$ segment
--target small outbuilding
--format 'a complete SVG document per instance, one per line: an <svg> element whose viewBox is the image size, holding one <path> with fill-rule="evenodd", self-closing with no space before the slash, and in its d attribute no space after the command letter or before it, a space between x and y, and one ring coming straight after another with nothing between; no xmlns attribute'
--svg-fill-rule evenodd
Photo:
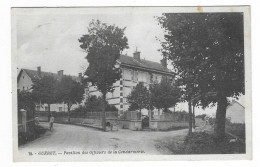
<svg viewBox="0 0 260 167"><path fill-rule="evenodd" d="M231 123L245 123L245 107L236 101L235 100L231 102L228 106L226 110L226 118L230 119Z"/></svg>

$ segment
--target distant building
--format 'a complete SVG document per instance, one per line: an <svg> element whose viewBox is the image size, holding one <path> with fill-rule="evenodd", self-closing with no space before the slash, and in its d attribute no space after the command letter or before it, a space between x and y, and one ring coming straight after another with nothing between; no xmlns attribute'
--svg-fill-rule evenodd
<svg viewBox="0 0 260 167"><path fill-rule="evenodd" d="M232 103L228 105L227 109L226 110L226 118L231 119L229 120L233 123L245 123L245 107L241 105L241 104L236 101L232 101Z"/></svg>
<svg viewBox="0 0 260 167"><path fill-rule="evenodd" d="M61 78L64 74L63 75L63 70L58 71L57 73L45 72L41 71L41 67L37 67L37 70L21 69L18 75L17 80L17 87L18 91L32 91L31 88L33 84L33 79L40 78L46 76L51 76L57 79L57 80L61 79ZM50 109L52 111L62 112L63 111L68 111L67 105L63 103L59 103L61 104L51 104ZM39 103L40 104L36 104L36 111L48 111L48 105ZM80 82L82 75L83 74L79 73L79 76L71 76L73 80ZM78 105L74 105L70 108L72 109L76 107Z"/></svg>
<svg viewBox="0 0 260 167"><path fill-rule="evenodd" d="M155 82L160 83L163 77L169 79L173 81L174 75L172 71L167 68L167 59L162 59L160 63L142 59L140 57L140 52L136 51L132 57L125 55L121 55L117 62L117 66L121 68L122 73L122 77L113 85L114 89L113 93L107 93L106 98L109 104L113 105L118 108L120 114L127 110L130 105L127 100L127 97L131 92L138 82L143 82L145 86L149 87L149 83L150 84ZM88 96L93 95L100 96L101 92L98 91L95 86L90 85L86 91ZM142 114L147 114L147 110L142 110Z"/></svg>

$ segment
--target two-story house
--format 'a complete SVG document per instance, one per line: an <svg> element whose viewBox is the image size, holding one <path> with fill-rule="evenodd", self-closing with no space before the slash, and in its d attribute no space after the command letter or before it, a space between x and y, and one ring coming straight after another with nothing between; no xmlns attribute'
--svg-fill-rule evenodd
<svg viewBox="0 0 260 167"><path fill-rule="evenodd" d="M18 74L17 81L17 87L18 91L32 91L31 88L33 84L33 79L40 78L46 76L51 76L58 80L64 75L63 72L63 70L58 71L57 73L45 72L41 71L41 67L37 67L37 70L21 69ZM64 104L64 103L61 103L57 104L51 104L50 109L52 111L62 112L63 111L68 111L67 105ZM42 104L40 103L36 105L36 111L48 111L48 107L47 104ZM79 76L71 76L73 80L79 82L81 81L82 73L79 73ZM78 106L79 105L74 105L70 108L72 109Z"/></svg>
<svg viewBox="0 0 260 167"><path fill-rule="evenodd" d="M174 73L167 68L167 60L162 58L161 63L159 63L143 59L140 58L140 52L136 51L133 55L133 57L125 55L121 55L116 65L121 68L122 73L122 77L113 85L114 89L113 93L108 93L106 98L109 104L116 106L119 110L120 115L127 110L130 105L127 100L127 97L131 92L138 82L143 82L145 86L149 87L149 84L156 82L160 82L164 76L165 77L172 79L174 78ZM93 86L89 86L87 91L87 96L92 95L100 96L102 94ZM142 110L142 114L147 114L147 110Z"/></svg>

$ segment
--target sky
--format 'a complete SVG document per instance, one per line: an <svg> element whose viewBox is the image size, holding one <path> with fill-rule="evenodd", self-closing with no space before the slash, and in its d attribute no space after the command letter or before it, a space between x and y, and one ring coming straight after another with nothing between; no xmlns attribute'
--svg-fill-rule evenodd
<svg viewBox="0 0 260 167"><path fill-rule="evenodd" d="M126 10L90 9L84 9L72 12L66 9L67 12L50 9L43 9L24 11L16 15L16 42L17 46L16 51L18 70L22 68L32 69L36 70L38 66L41 66L42 71L51 72L56 72L60 70L64 70L64 74L77 75L87 67L87 62L85 58L86 54L80 47L78 40L81 36L87 33L87 29L89 22L93 19L98 19L102 22L109 24L114 24L119 27L122 28L126 27L125 34L128 39L129 49L125 50L123 53L131 56L136 49L141 52L141 57L152 61L159 62L162 57L158 49L160 49L160 44L156 37L163 40L163 31L156 20L155 16L161 16L161 12L152 12L138 11L138 9L132 9L136 11L134 12L131 10ZM216 107L204 109L196 108L196 115L204 113L211 115L215 113ZM187 103L181 103L175 108L178 110L188 110L188 106ZM243 97L238 100L243 106L244 97Z"/></svg>
<svg viewBox="0 0 260 167"><path fill-rule="evenodd" d="M160 27L155 19L153 14L142 14L141 16L137 14L109 14L67 15L55 15L43 14L39 15L29 15L19 16L17 20L17 46L18 68L24 68L35 69L40 65L43 71L55 72L63 69L65 74L76 75L82 71L82 66L86 66L87 62L84 58L86 55L79 46L81 44L77 41L82 35L87 33L87 29L89 22L93 19L98 19L103 22L109 24L114 24L119 27L122 28L126 27L125 34L128 39L129 48L123 52L131 56L136 49L141 52L141 58L159 62L161 58L161 54L157 50L161 47L155 36L162 37L163 33Z"/></svg>

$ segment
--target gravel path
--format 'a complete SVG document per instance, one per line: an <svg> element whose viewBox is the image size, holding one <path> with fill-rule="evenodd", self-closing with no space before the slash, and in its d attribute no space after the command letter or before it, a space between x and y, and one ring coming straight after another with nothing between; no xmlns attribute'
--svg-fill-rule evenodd
<svg viewBox="0 0 260 167"><path fill-rule="evenodd" d="M48 150L62 151L66 150L70 151L75 150L133 150L133 151L137 150L144 151L148 154L162 154L161 150L156 150L155 143L166 138L171 138L187 134L187 129L180 130L174 131L167 131L163 132L159 131L135 131L120 129L117 131L108 132L104 132L90 128L72 125L58 124L54 124L54 129L52 132L48 131L41 137L31 142L26 144L19 147L19 152L25 152L39 150L43 151ZM41 125L47 127L47 123L41 123Z"/></svg>

